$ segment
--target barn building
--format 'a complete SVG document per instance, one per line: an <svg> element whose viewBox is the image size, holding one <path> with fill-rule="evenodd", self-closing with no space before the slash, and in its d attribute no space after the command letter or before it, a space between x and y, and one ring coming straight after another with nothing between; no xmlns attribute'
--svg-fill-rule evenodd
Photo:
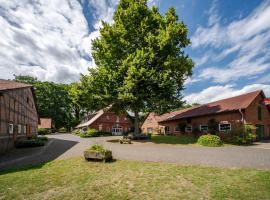
<svg viewBox="0 0 270 200"><path fill-rule="evenodd" d="M37 134L38 120L38 116L35 96L35 92L33 86L26 84L20 83L13 81L0 79L0 153L2 153L13 147L15 141L22 138L31 137Z"/></svg>
<svg viewBox="0 0 270 200"><path fill-rule="evenodd" d="M270 138L270 116L269 101L262 90L260 90L213 102L190 108L181 110L174 112L165 114L160 116L153 113L150 113L142 125L143 132L158 134L178 135L185 134L193 134L195 131L201 134L208 132L208 122L214 119L218 124L218 131L220 135L224 135L226 138L226 132L233 130L244 124L251 124L256 126L256 134L258 139ZM184 130L180 130L183 123L185 126Z"/></svg>

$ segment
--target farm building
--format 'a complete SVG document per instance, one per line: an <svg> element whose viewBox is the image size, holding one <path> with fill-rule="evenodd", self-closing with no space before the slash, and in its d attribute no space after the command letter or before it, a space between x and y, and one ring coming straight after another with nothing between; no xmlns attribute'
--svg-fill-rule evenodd
<svg viewBox="0 0 270 200"><path fill-rule="evenodd" d="M98 111L85 116L81 123L74 128L79 129L84 129L91 128L95 129L99 131L110 132L114 135L121 135L125 132L129 132L131 125L129 118L125 115L118 115L115 113L106 109L102 109Z"/></svg>
<svg viewBox="0 0 270 200"><path fill-rule="evenodd" d="M35 93L34 88L30 85L8 80L0 80L0 152L3 152L13 147L16 140L27 137L31 137L37 134L38 120L38 116L35 97Z"/></svg>
<svg viewBox="0 0 270 200"><path fill-rule="evenodd" d="M216 121L218 125L218 131L221 135L226 133L226 131L231 131L244 124L251 124L256 126L256 134L258 139L269 138L270 134L270 121L269 100L265 96L263 91L259 90L259 91L252 92L229 98L182 110L158 116L152 113L146 119L142 126L142 131L147 132L176 135L183 134L193 134L195 131L201 134L207 132L208 132L208 124L210 120ZM152 120L155 123L151 123ZM183 127L184 124L184 131Z"/></svg>

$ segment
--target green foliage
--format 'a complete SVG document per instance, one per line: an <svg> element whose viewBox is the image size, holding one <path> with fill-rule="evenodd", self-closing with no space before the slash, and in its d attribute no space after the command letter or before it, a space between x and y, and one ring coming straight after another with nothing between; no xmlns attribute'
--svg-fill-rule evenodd
<svg viewBox="0 0 270 200"><path fill-rule="evenodd" d="M49 134L49 130L44 128L38 128L38 134L41 135L45 135Z"/></svg>
<svg viewBox="0 0 270 200"><path fill-rule="evenodd" d="M256 126L249 124L244 124L246 125L242 125L238 127L237 127L230 131L227 131L226 136L227 134L226 141L226 142L234 144L240 144L238 145L245 144L249 144L253 143L256 139L256 134L253 133L253 132L256 128Z"/></svg>
<svg viewBox="0 0 270 200"><path fill-rule="evenodd" d="M46 142L47 140L48 142L48 137L44 136L39 136L35 139L41 140Z"/></svg>
<svg viewBox="0 0 270 200"><path fill-rule="evenodd" d="M218 122L215 122L217 121L213 118L209 120L208 123L208 129L209 133L214 135L215 134L218 132Z"/></svg>
<svg viewBox="0 0 270 200"><path fill-rule="evenodd" d="M112 104L115 110L132 110L135 114L135 132L137 135L139 126L138 113L140 112L155 111L159 113L165 112L174 108L179 108L182 104L181 97L181 93L185 79L191 74L194 63L184 52L184 48L191 44L187 37L188 29L181 20L180 22L173 8L169 9L164 17L160 14L157 8L147 8L147 1L121 0L113 18L115 23L111 24L104 22L100 30L101 36L93 41L92 53L97 67L89 69L89 75L85 75L81 76L81 82L78 88L80 91L78 96L92 108L100 108Z"/></svg>
<svg viewBox="0 0 270 200"><path fill-rule="evenodd" d="M76 84L66 85L68 84L59 84L51 82L43 82L34 77L28 76L21 76L23 75L15 76L15 80L19 82L28 83L26 84L31 84L35 87L35 91L37 102L37 109L40 117L52 117L53 127L57 129L61 127L65 127L69 130L70 128L74 126L80 121L81 117L84 113L84 109L80 106L73 92L76 90Z"/></svg>
<svg viewBox="0 0 270 200"><path fill-rule="evenodd" d="M222 142L219 136L215 135L207 134L208 135L204 135L200 136L197 142L199 144L203 146L213 147L217 147L222 146Z"/></svg>
<svg viewBox="0 0 270 200"><path fill-rule="evenodd" d="M35 147L44 146L45 144L46 139L42 138L42 139L36 137L36 138L27 139L23 140L16 141L15 144L16 148L22 148Z"/></svg>
<svg viewBox="0 0 270 200"><path fill-rule="evenodd" d="M107 150L101 145L98 145L96 144L92 146L88 149L91 150L96 151L102 153L103 153Z"/></svg>
<svg viewBox="0 0 270 200"><path fill-rule="evenodd" d="M90 128L88 129L86 129L88 130L84 132L80 132L79 135L79 136L83 138L94 137L109 136L113 135L109 132L99 131L95 130L97 129Z"/></svg>
<svg viewBox="0 0 270 200"><path fill-rule="evenodd" d="M76 130L73 130L72 134L79 136L81 136L79 135L83 133L84 132L79 129L74 129Z"/></svg>
<svg viewBox="0 0 270 200"><path fill-rule="evenodd" d="M67 131L68 130L64 127L61 128L57 130L59 131L57 132L62 133L66 133Z"/></svg>

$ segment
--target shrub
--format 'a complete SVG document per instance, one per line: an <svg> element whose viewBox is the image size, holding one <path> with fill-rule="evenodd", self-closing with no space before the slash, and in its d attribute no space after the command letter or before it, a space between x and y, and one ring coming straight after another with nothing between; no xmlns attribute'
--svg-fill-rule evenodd
<svg viewBox="0 0 270 200"><path fill-rule="evenodd" d="M45 141L41 139L37 138L31 138L33 139L20 140L15 142L16 149L17 148L21 148L36 147L43 146L45 145Z"/></svg>
<svg viewBox="0 0 270 200"><path fill-rule="evenodd" d="M84 132L80 132L79 135L79 136L83 138L94 137L107 136L111 136L112 134L113 133L102 131L97 131L96 129L90 128L88 129L86 129L88 130Z"/></svg>
<svg viewBox="0 0 270 200"><path fill-rule="evenodd" d="M219 136L215 135L207 134L208 135L204 135L200 136L197 142L199 144L203 146L213 147L217 147L222 145L222 142Z"/></svg>
<svg viewBox="0 0 270 200"><path fill-rule="evenodd" d="M229 143L236 144L240 144L238 145L245 144L251 144L256 139L256 135L251 132L257 128L253 125L247 124L244 125L240 126L231 131L229 131L225 134L227 134L227 137L225 141Z"/></svg>
<svg viewBox="0 0 270 200"><path fill-rule="evenodd" d="M39 128L38 131L39 136L40 135L44 135L49 134L49 130L43 128Z"/></svg>
<svg viewBox="0 0 270 200"><path fill-rule="evenodd" d="M57 132L62 133L66 133L67 131L68 130L64 127L61 128L57 130L59 131Z"/></svg>
<svg viewBox="0 0 270 200"><path fill-rule="evenodd" d="M72 134L80 136L81 133L83 133L83 131L79 129L75 129L72 133Z"/></svg>
<svg viewBox="0 0 270 200"><path fill-rule="evenodd" d="M82 132L80 133L80 137L84 138L91 137L98 137L99 135L97 130L95 129L89 128L86 132Z"/></svg>
<svg viewBox="0 0 270 200"><path fill-rule="evenodd" d="M213 118L209 120L208 123L208 130L210 134L216 134L218 131L218 124L214 118Z"/></svg>
<svg viewBox="0 0 270 200"><path fill-rule="evenodd" d="M38 139L46 142L47 140L48 142L48 137L44 136L38 136L40 137L35 137Z"/></svg>

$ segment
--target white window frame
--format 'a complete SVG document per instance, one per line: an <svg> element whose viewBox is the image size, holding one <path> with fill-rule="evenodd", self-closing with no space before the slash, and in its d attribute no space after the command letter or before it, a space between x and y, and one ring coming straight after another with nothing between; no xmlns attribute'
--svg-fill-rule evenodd
<svg viewBox="0 0 270 200"><path fill-rule="evenodd" d="M226 131L231 131L231 123L219 123L219 131L225 132ZM230 129L222 130L221 129L221 125L229 125L230 127Z"/></svg>
<svg viewBox="0 0 270 200"><path fill-rule="evenodd" d="M22 128L21 124L18 124L18 134L21 134L22 132Z"/></svg>
<svg viewBox="0 0 270 200"><path fill-rule="evenodd" d="M9 127L9 134L13 134L14 132L14 124L11 124L10 122Z"/></svg>
<svg viewBox="0 0 270 200"><path fill-rule="evenodd" d="M25 135L27 131L26 130L26 125L23 126L24 130L23 131Z"/></svg>
<svg viewBox="0 0 270 200"><path fill-rule="evenodd" d="M102 131L102 124L99 124L99 131Z"/></svg>
<svg viewBox="0 0 270 200"><path fill-rule="evenodd" d="M186 125L185 130L187 132L192 132L192 125ZM190 130L188 130L188 127L190 127Z"/></svg>
<svg viewBox="0 0 270 200"><path fill-rule="evenodd" d="M118 124L120 120L119 117L119 116L117 116L116 121Z"/></svg>
<svg viewBox="0 0 270 200"><path fill-rule="evenodd" d="M209 125L200 125L200 131L208 131L208 126ZM207 130L202 130L202 126L203 126L207 127Z"/></svg>
<svg viewBox="0 0 270 200"><path fill-rule="evenodd" d="M147 129L147 133L150 134L154 133L153 132L153 128L152 127L148 127ZM150 130L152 131L149 131Z"/></svg>

